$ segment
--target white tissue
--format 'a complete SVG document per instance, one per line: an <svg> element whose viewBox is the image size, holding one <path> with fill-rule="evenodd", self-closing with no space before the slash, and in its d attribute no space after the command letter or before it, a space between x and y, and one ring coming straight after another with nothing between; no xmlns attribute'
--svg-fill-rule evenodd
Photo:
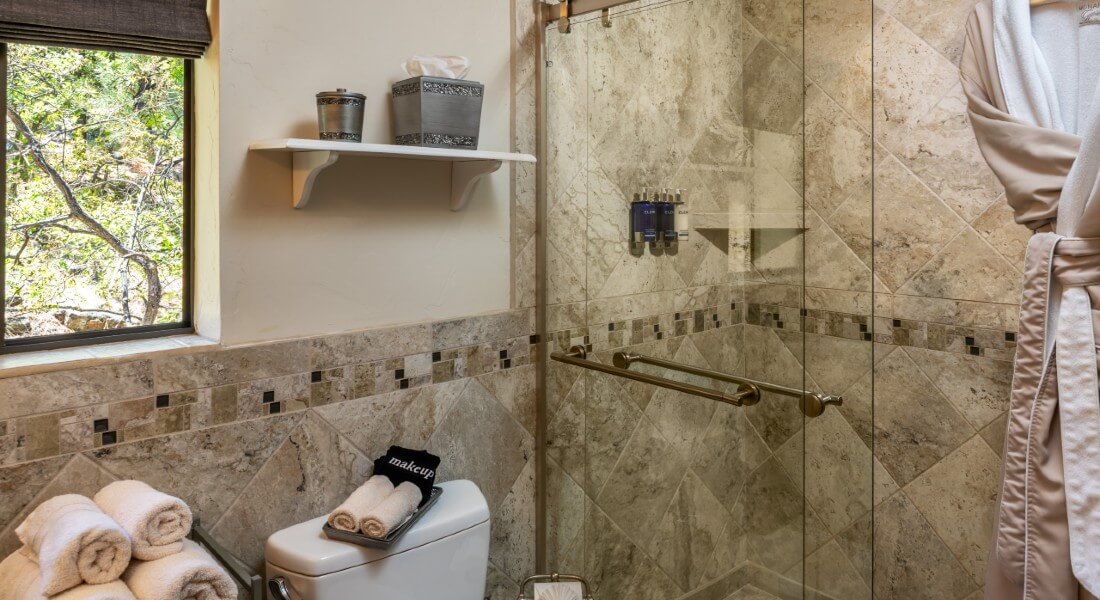
<svg viewBox="0 0 1100 600"><path fill-rule="evenodd" d="M470 62L467 57L459 56L420 56L416 55L408 59L402 64L402 68L408 77L430 76L457 79L464 79L470 68Z"/></svg>
<svg viewBox="0 0 1100 600"><path fill-rule="evenodd" d="M557 582L553 583L534 583L534 600L583 600L583 589L581 583L577 582Z"/></svg>

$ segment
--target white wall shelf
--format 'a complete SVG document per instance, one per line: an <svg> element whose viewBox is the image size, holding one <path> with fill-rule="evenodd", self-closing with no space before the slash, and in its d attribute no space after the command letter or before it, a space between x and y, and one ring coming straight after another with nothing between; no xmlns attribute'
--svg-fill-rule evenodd
<svg viewBox="0 0 1100 600"><path fill-rule="evenodd" d="M317 175L333 164L343 155L379 158L423 160L452 163L450 208L457 212L465 207L476 184L481 178L498 170L506 162L536 163L536 158L528 154L428 148L409 146L288 138L251 143L251 151L292 152L293 169L292 188L292 201L294 208L302 208L309 203L312 191Z"/></svg>

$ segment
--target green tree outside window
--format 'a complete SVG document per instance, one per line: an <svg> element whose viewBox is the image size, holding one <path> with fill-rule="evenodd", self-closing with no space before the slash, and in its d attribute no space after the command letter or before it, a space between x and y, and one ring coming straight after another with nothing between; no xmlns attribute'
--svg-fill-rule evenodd
<svg viewBox="0 0 1100 600"><path fill-rule="evenodd" d="M10 339L178 323L185 317L184 251L186 86L184 60L169 57L12 44L8 46L6 168L4 252L5 276L4 295L5 339Z"/></svg>

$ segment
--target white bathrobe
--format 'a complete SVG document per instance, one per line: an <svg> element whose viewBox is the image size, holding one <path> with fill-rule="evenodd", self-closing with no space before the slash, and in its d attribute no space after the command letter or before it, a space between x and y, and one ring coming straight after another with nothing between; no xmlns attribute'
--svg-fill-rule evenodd
<svg viewBox="0 0 1100 600"><path fill-rule="evenodd" d="M1100 15L1078 10L1078 4L1060 2L1031 9L1027 0L981 0L968 22L961 71L973 126L983 154L1004 185L1018 222L1035 231L1028 248L1017 355L1005 442L1003 478L986 583L986 600L1091 600L1100 595L1100 390L1098 386L1096 346L1100 333L1100 261L1100 185Z"/></svg>

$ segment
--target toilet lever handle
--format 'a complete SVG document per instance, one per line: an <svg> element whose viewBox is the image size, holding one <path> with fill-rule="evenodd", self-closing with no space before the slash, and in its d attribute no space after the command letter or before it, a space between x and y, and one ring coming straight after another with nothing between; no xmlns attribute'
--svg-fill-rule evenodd
<svg viewBox="0 0 1100 600"><path fill-rule="evenodd" d="M283 577L276 577L268 581L268 587L274 600L292 600L290 594L286 581Z"/></svg>

